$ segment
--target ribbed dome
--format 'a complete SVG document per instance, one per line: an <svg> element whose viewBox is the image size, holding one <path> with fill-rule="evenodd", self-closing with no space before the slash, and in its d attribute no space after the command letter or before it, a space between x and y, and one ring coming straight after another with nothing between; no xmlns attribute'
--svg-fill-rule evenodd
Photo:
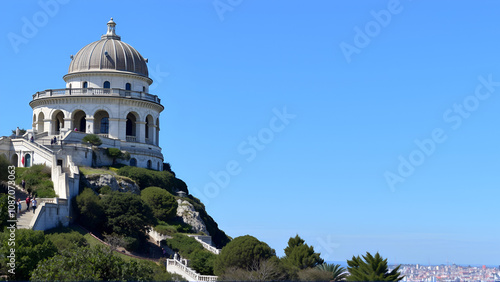
<svg viewBox="0 0 500 282"><path fill-rule="evenodd" d="M148 77L148 70L146 61L136 49L124 42L122 42L120 36L115 34L115 24L112 18L108 23L108 29L107 34L101 36L101 40L90 43L81 49L76 55L72 56L72 60L70 64L68 74L93 71L122 71L134 73Z"/></svg>

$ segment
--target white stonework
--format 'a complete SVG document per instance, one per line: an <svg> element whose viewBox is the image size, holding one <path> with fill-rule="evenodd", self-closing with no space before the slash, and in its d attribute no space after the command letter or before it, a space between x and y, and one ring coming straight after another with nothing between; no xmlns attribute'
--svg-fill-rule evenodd
<svg viewBox="0 0 500 282"><path fill-rule="evenodd" d="M118 148L131 154L131 160L121 163L159 170L163 170L163 156L159 146L160 114L164 109L158 96L148 93L152 80L148 76L147 60L142 57L139 52L126 43L122 42L120 36L116 35L114 20L109 20L107 34L102 35L100 40L88 44L73 56L67 74L63 77L67 88L46 90L35 93L29 105L33 108L32 125L32 133L36 143L63 154L71 154L76 165L92 165L91 146L82 146L81 141L86 134L98 134L103 141L101 148ZM100 151L94 166L110 165L111 161ZM52 165L51 160L36 162ZM54 137L59 141L56 145L50 143ZM23 158L18 153L18 159Z"/></svg>
<svg viewBox="0 0 500 282"><path fill-rule="evenodd" d="M95 166L111 165L114 161L104 154L105 148L116 148L130 153L131 160L118 160L119 163L158 170L163 170L163 155L159 146L160 114L164 109L158 96L149 93L149 87L153 81L148 75L147 60L131 46L121 41L121 37L115 34L115 23L112 18L107 24L107 31L100 39L85 46L73 56L67 73L63 78L65 82L65 88L44 90L33 94L30 104L33 110L32 127L22 137L18 134L8 137L0 137L0 153L16 167L29 167L35 164L44 164L52 168L52 179L57 197L50 201L41 203L30 223L28 228L44 230L60 225L67 225L72 219L71 199L78 194L80 177L78 166ZM98 148L87 144L82 144L82 139L89 134L98 134L103 142ZM128 187L122 189L133 189Z"/></svg>

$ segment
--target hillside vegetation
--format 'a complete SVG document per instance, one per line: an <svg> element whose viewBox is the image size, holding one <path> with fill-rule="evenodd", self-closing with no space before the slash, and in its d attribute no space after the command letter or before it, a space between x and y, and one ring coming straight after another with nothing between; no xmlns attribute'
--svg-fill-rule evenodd
<svg viewBox="0 0 500 282"><path fill-rule="evenodd" d="M21 185L22 180L24 179L26 183L26 189L29 193L33 193L36 197L43 198L51 198L56 196L53 183L51 179L51 168L44 165L34 165L28 168L16 167L16 184Z"/></svg>
<svg viewBox="0 0 500 282"><path fill-rule="evenodd" d="M107 234L123 238L121 245L131 251L143 250L146 243L146 231L151 227L163 234L173 235L177 233L192 233L191 227L183 222L181 218L176 215L177 205L177 191L188 193L187 185L181 180L175 177L173 173L166 171L155 171L143 168L124 166L105 168L79 168L83 175L87 177L91 175L106 174L118 175L115 177L126 177L137 183L141 190L140 195L127 192L114 192L105 186L94 190L84 187L80 195L76 197L77 221L90 230L103 236ZM220 249L230 241L227 235L219 229L217 223L207 213L203 204L197 199L190 195L182 199L188 200L199 213L209 232L215 245Z"/></svg>

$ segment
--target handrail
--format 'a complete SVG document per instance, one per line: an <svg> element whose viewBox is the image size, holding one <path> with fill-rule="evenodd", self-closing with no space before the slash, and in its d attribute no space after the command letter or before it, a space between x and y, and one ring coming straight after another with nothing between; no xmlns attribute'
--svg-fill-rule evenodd
<svg viewBox="0 0 500 282"><path fill-rule="evenodd" d="M65 88L63 89L50 89L43 91L39 91L32 95L34 101L35 100L45 98L64 96L109 96L129 98L136 99L145 100L153 102L160 104L161 99L156 95L140 91L136 91L128 90L117 88Z"/></svg>
<svg viewBox="0 0 500 282"><path fill-rule="evenodd" d="M218 276L204 275L199 274L194 270L181 263L181 262L175 259L167 259L166 262L166 267L170 266L174 266L180 269L183 273L191 278L195 281L207 281L211 282L213 281L217 281Z"/></svg>

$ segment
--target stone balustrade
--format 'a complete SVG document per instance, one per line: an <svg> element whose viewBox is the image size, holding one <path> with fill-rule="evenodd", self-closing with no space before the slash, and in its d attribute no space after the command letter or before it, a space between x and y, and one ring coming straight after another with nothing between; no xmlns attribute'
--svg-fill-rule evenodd
<svg viewBox="0 0 500 282"><path fill-rule="evenodd" d="M116 88L67 88L63 89L51 89L43 91L38 92L33 95L33 100L41 99L45 98L67 96L91 96L120 97L136 99L144 100L160 104L160 98L156 95L151 94L143 92L127 90Z"/></svg>

